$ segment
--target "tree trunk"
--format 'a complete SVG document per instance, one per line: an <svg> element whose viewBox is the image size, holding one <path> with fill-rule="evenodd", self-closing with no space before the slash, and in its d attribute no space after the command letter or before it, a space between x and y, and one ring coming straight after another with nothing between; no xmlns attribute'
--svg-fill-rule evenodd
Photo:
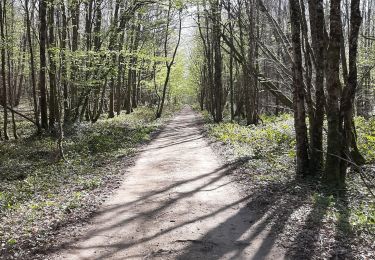
<svg viewBox="0 0 375 260"><path fill-rule="evenodd" d="M345 182L347 166L348 166L348 161L356 161L361 164L362 159L357 149L351 149L354 143L356 145L355 138L356 138L353 117L353 106L357 85L357 61L358 43L359 29L361 24L360 5L360 0L351 0L351 10L349 40L349 71L347 84L344 88L341 101L340 114L340 122L343 123L343 128L340 129L344 138L343 137L342 149L342 153L341 157L343 158L340 162L340 186L344 186Z"/></svg>
<svg viewBox="0 0 375 260"><path fill-rule="evenodd" d="M115 47L115 45L117 41L117 33L116 33L118 25L118 20L119 4L119 0L117 0L115 4L115 8L114 13L112 24L112 28L110 31L110 37L109 46L108 48L111 52ZM109 85L110 90L109 99L109 109L108 116L109 118L113 118L115 116L114 112L115 108L114 102L115 98L115 79L114 75L111 75L111 77ZM116 55L112 53L112 61L115 65L116 61Z"/></svg>
<svg viewBox="0 0 375 260"><path fill-rule="evenodd" d="M159 104L157 109L156 118L160 118L162 115L165 100L170 77L171 69L174 64L177 53L181 39L182 25L182 10L179 10L179 22L178 35L178 39L170 62L166 61L167 74L164 81L163 90L162 96ZM169 27L171 19L170 15L172 2L171 1L169 2L168 19L166 29L166 35L164 44L164 48L165 58L169 57L168 56L168 51L167 47L168 45L169 31Z"/></svg>
<svg viewBox="0 0 375 260"><path fill-rule="evenodd" d="M78 0L73 0L70 4L71 13L72 35L71 46L72 54L75 55L78 50L79 38L80 13L80 1ZM78 75L78 67L75 60L72 61L71 72L71 81L70 85L71 91L70 90L71 100L71 108L75 108L78 109L77 107L79 102L77 85L76 83ZM73 116L72 114L72 118L73 120ZM77 115L77 110L76 113Z"/></svg>
<svg viewBox="0 0 375 260"><path fill-rule="evenodd" d="M61 40L60 44L61 48L61 80L63 88L63 98L64 122L68 122L71 120L70 116L71 116L69 104L68 79L68 75L66 63L67 61L66 59L67 43L69 40L67 34L67 29L68 25L67 20L65 6L63 2L62 2L60 8L61 6L62 21L61 36ZM59 115L61 118L61 112L60 110Z"/></svg>
<svg viewBox="0 0 375 260"><path fill-rule="evenodd" d="M39 8L40 30L40 68L39 81L40 101L41 123L41 127L46 130L48 130L48 122L47 99L46 76L46 54L47 32L47 22L46 18L47 12L47 0L39 0Z"/></svg>
<svg viewBox="0 0 375 260"><path fill-rule="evenodd" d="M340 76L340 51L341 27L341 9L340 11L341 0L331 0L330 11L330 33L329 46L327 54L327 91L328 95L327 110L328 129L327 144L327 154L325 172L323 178L326 183L333 186L341 186L342 183L340 179L340 166L343 137L340 128L340 113L339 102L341 89Z"/></svg>
<svg viewBox="0 0 375 260"><path fill-rule="evenodd" d="M234 54L232 49L230 49L230 53L229 70L229 75L230 99L230 103L231 121L235 120L234 119L234 87L233 68L234 58ZM234 28L233 23L231 20L229 26L230 34L231 44L235 44L233 42L233 32ZM230 0L228 2L228 16L230 20L233 19L231 12L231 5Z"/></svg>
<svg viewBox="0 0 375 260"><path fill-rule="evenodd" d="M222 111L223 94L222 73L222 66L221 43L221 11L220 4L219 0L215 0L211 6L212 10L213 22L212 37L214 60L214 96L214 104L215 116L214 120L216 123L221 122L223 118Z"/></svg>
<svg viewBox="0 0 375 260"><path fill-rule="evenodd" d="M54 29L55 25L54 20L54 4L52 1L49 6L49 19L48 23L49 31L49 64L50 62L49 75L50 86L49 93L49 126L52 131L57 120L58 112L57 100L56 79L56 70L55 53L54 55L56 45L55 42L55 34Z"/></svg>
<svg viewBox="0 0 375 260"><path fill-rule="evenodd" d="M38 132L40 132L39 110L38 103L37 88L36 77L35 66L35 62L33 46L31 30L31 22L29 12L29 0L25 0L26 17L26 21L27 29L26 27L29 50L30 58L30 67L31 79L33 98L34 112L35 122L38 129Z"/></svg>
<svg viewBox="0 0 375 260"><path fill-rule="evenodd" d="M310 23L312 40L312 46L314 51L316 72L315 81L315 87L316 91L315 96L315 109L310 132L311 147L311 151L310 172L314 175L323 170L323 127L325 108L324 80L325 76L324 74L325 66L324 62L325 58L325 39L324 35L326 34L325 30L324 19L323 0L309 0Z"/></svg>
<svg viewBox="0 0 375 260"><path fill-rule="evenodd" d="M4 22L5 24L4 16L4 12L6 12L6 4L5 0L4 0L3 4L1 0L0 1L0 21L1 45L1 67L2 89L2 95L3 117L3 135L5 140L9 140L8 129L8 112L7 108L8 100L8 95L6 77L6 40L4 30Z"/></svg>
<svg viewBox="0 0 375 260"><path fill-rule="evenodd" d="M293 89L294 111L294 117L296 137L296 145L297 165L296 172L297 176L306 176L308 173L309 160L308 153L308 144L305 107L305 101L303 80L302 55L301 51L300 14L301 16L300 9L299 0L290 0L290 15L291 23L292 41L294 61L293 66Z"/></svg>

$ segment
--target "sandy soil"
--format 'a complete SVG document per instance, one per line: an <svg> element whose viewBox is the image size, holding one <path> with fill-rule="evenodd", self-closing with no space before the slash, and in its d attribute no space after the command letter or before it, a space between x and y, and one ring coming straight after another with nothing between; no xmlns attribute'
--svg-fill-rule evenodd
<svg viewBox="0 0 375 260"><path fill-rule="evenodd" d="M215 154L203 136L199 124L200 118L189 108L184 108L149 145L144 148L133 167L129 169L120 188L105 202L77 242L68 245L49 259L87 260L104 259L279 259L285 258L284 250L274 244L276 238L270 232L264 223L267 216L255 208L248 206L252 196L240 191L231 175L236 164L224 164Z"/></svg>

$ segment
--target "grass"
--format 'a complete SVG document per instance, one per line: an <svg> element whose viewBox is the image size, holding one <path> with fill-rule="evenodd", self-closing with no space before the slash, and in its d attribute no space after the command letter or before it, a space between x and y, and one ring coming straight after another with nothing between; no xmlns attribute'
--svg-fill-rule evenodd
<svg viewBox="0 0 375 260"><path fill-rule="evenodd" d="M123 164L121 159L135 154L138 145L151 139L150 134L163 124L173 111L169 108L162 119L154 121L154 111L147 108L140 108L130 115L122 115L112 119L103 118L95 124L85 123L75 125L66 130L66 137L64 141L64 148L67 162L58 161L58 152L55 139L49 136L33 136L33 126L23 121L18 124L20 139L1 143L0 150L0 216L1 220L0 231L0 255L5 254L20 253L25 246L37 248L38 244L34 238L39 237L42 241L73 212L81 210L89 204L97 204L94 194L107 184L113 178L120 175Z"/></svg>

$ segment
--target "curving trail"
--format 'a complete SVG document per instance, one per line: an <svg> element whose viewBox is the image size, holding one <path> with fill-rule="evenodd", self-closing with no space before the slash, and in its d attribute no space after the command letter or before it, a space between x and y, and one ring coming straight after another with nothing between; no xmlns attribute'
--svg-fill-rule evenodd
<svg viewBox="0 0 375 260"><path fill-rule="evenodd" d="M79 240L51 257L55 259L81 260L118 259L264 259L284 259L284 251L274 244L275 238L266 227L266 214L248 206L252 196L241 193L230 175L236 165L225 165L214 153L202 134L199 125L199 116L186 106L152 142L141 151L135 165L128 170L122 185L103 205Z"/></svg>

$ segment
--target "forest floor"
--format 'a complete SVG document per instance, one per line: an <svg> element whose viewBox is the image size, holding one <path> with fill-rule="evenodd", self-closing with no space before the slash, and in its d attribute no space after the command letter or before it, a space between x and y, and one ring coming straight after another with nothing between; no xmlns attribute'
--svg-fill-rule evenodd
<svg viewBox="0 0 375 260"><path fill-rule="evenodd" d="M78 232L77 227L85 225L86 220L90 219L100 204L120 186L126 168L133 164L135 157L140 146L145 145L157 134L178 108L167 106L161 119L155 120L155 112L152 108L142 107L138 108L130 115L123 113L115 118L109 120L105 114L99 121L94 124L83 122L65 127L64 149L66 162L59 159L56 138L48 134L36 135L34 125L17 118L18 134L20 138L0 143L0 259L44 259L44 252L51 247L56 247L63 243L62 237L67 234L72 237ZM23 111L28 111L26 105Z"/></svg>
<svg viewBox="0 0 375 260"><path fill-rule="evenodd" d="M228 115L223 122L219 124L213 123L210 115L206 112L201 112L204 116L204 131L216 153L227 162L244 161L241 165L235 169L236 180L249 193L256 194L258 203L257 210L264 212L267 216L264 221L271 230L276 239L275 244L285 249L286 259L375 259L375 197L372 195L375 189L375 119L356 118L356 122L358 137L358 147L369 163L359 169L349 169L345 190L335 190L324 186L318 178L296 179L295 172L295 134L293 117L287 113L276 116L261 115L261 122L255 126L248 126L242 122L231 122Z"/></svg>
<svg viewBox="0 0 375 260"><path fill-rule="evenodd" d="M158 131L165 121L156 122L152 120L153 112L141 108L130 116L126 115L117 119L100 121L94 126L73 129L66 141L67 156L70 161L68 165L53 162L52 148L55 144L47 138L33 138L25 140L25 146L16 141L1 147L0 168L4 176L15 176L15 180L3 180L4 185L0 189L0 214L2 222L0 226L0 236L2 240L1 259L204 259L375 259L374 225L375 221L374 199L370 195L356 173L350 173L348 180L348 188L344 196L338 196L325 190L317 180L295 180L294 169L294 139L293 120L288 114L274 118L262 117L262 124L254 127L229 122L210 124L209 115L202 117L187 106ZM360 148L372 161L375 142L371 142L375 127L374 123L358 121L359 141ZM363 169L375 177L375 168L370 165ZM137 148L136 145L149 139L152 132L152 142ZM20 163L15 168L15 159Z"/></svg>
<svg viewBox="0 0 375 260"><path fill-rule="evenodd" d="M267 222L268 214L264 207L256 206L261 202L255 193L247 193L239 186L232 175L235 169L243 163L241 160L227 164L216 155L202 133L201 118L187 106L165 127L153 141L140 152L133 167L129 168L120 187L111 198L102 205L96 215L84 229L79 237L65 244L63 249L50 256L50 259L177 259L280 259L284 257L284 249L275 246L275 237L268 227Z"/></svg>

